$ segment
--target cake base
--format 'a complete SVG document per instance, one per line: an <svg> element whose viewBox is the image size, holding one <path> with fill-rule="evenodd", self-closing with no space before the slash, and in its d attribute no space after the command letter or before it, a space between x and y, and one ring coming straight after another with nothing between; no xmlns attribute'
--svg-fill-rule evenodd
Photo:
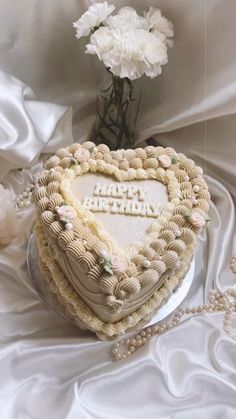
<svg viewBox="0 0 236 419"><path fill-rule="evenodd" d="M65 320L71 323L71 319L70 319L65 311L64 307L60 304L56 296L50 289L47 281L45 281L43 274L40 269L39 264L38 254L38 250L36 242L34 235L32 235L29 241L28 247L27 258L27 263L29 275L32 282L33 286L37 293L41 301L49 305L55 312L58 315ZM184 279L182 283L163 306L158 310L149 323L145 325L145 327L161 321L172 313L181 303L184 299L188 293L192 283L194 275L195 262L193 258L193 260L189 270ZM140 325L140 329L144 327Z"/></svg>

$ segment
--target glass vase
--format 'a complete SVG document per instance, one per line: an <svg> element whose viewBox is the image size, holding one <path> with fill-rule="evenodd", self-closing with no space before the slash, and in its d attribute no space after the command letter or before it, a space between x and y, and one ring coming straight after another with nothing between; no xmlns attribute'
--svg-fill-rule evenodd
<svg viewBox="0 0 236 419"><path fill-rule="evenodd" d="M127 78L120 78L107 71L106 76L99 87L97 95L97 108L96 119L93 132L93 139L96 144L105 143L111 150L132 148L137 139L136 127L141 101L141 93L136 83Z"/></svg>

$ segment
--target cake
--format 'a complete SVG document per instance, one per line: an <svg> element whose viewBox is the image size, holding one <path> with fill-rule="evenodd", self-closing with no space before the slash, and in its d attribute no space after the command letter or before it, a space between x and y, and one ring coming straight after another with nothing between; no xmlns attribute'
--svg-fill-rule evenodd
<svg viewBox="0 0 236 419"><path fill-rule="evenodd" d="M210 196L203 176L203 170L183 154L177 153L171 147L149 146L142 148L112 151L104 144L96 145L90 141L82 144L75 143L67 148L62 148L46 162L44 170L37 176L34 193L37 212L34 232L38 249L40 266L48 285L69 317L78 326L95 332L100 339L113 338L128 331L137 329L149 321L158 310L181 284L190 268L199 232L207 223Z"/></svg>

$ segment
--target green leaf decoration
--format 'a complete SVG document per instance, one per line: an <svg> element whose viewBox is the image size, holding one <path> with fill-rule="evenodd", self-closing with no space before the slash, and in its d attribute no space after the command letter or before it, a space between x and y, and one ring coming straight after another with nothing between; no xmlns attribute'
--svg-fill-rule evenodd
<svg viewBox="0 0 236 419"><path fill-rule="evenodd" d="M186 211L184 215L183 216L186 221L188 221L190 217L190 215L191 215L189 211Z"/></svg>
<svg viewBox="0 0 236 419"><path fill-rule="evenodd" d="M104 270L108 273L112 275L113 274L113 270L112 270L110 265L108 264L104 264Z"/></svg>
<svg viewBox="0 0 236 419"><path fill-rule="evenodd" d="M173 156L171 159L171 163L173 164L177 164L178 160L176 156Z"/></svg>
<svg viewBox="0 0 236 419"><path fill-rule="evenodd" d="M104 263L105 264L110 264L111 262L111 257L112 256L108 255L103 257Z"/></svg>

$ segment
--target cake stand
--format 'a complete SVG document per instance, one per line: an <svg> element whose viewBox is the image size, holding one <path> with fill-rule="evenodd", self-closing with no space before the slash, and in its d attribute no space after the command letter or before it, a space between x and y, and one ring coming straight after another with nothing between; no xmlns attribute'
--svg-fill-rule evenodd
<svg viewBox="0 0 236 419"><path fill-rule="evenodd" d="M71 321L67 316L64 308L58 301L55 294L51 291L46 280L44 279L43 274L40 270L39 266L38 257L38 250L35 238L33 233L30 238L28 246L27 259L27 263L30 280L31 280L33 287L36 291L41 301L45 303L51 307L55 312L58 315L65 320L71 323ZM157 312L146 326L151 325L158 322L162 320L171 314L182 302L188 293L192 283L194 275L195 263L194 258L184 280L181 285L172 295L168 300Z"/></svg>

